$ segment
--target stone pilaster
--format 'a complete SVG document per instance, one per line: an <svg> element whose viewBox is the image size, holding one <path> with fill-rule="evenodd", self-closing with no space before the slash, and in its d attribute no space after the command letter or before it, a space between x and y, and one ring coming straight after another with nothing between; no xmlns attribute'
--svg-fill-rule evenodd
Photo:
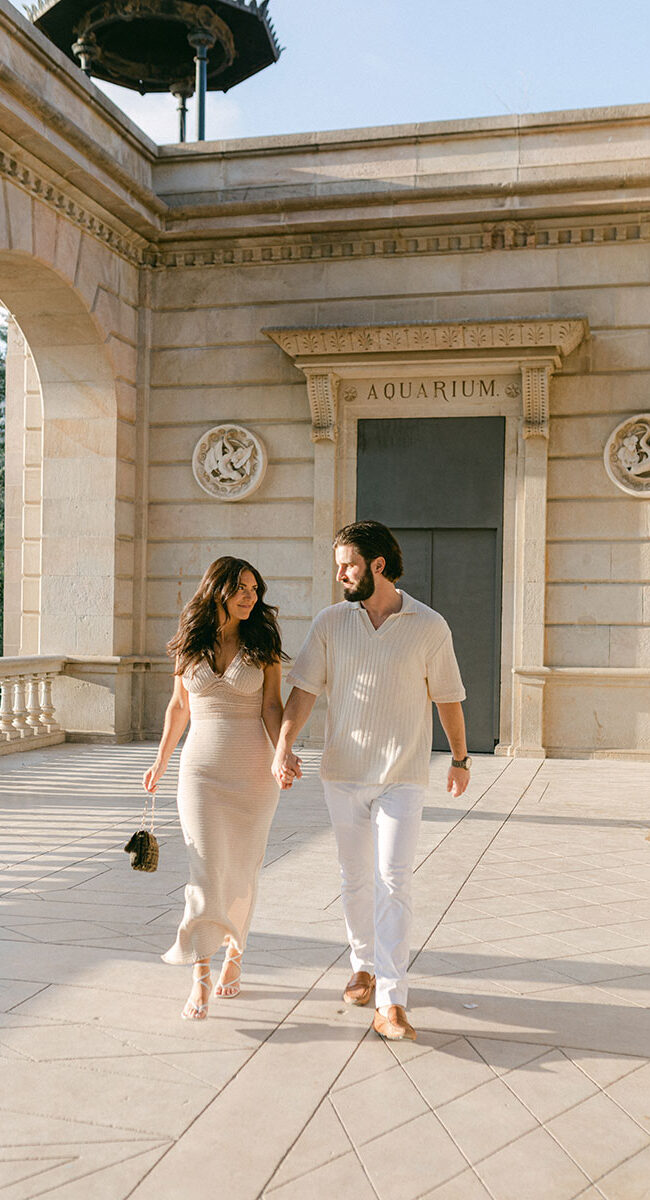
<svg viewBox="0 0 650 1200"><path fill-rule="evenodd" d="M517 622L513 725L513 752L519 756L544 757L543 745L545 602L546 580L546 514L548 455L549 385L552 369L549 363L522 364L523 439L522 452L523 458L517 517L516 589L518 596L515 608Z"/></svg>

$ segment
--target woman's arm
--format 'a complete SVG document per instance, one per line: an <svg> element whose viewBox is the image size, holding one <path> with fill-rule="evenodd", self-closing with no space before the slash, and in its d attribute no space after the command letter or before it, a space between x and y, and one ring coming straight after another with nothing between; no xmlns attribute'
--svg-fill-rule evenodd
<svg viewBox="0 0 650 1200"><path fill-rule="evenodd" d="M166 709L163 730L155 762L144 775L143 786L149 792L154 792L166 769L169 761L189 721L189 698L181 676L176 675L174 679L174 688L172 697Z"/></svg>
<svg viewBox="0 0 650 1200"><path fill-rule="evenodd" d="M283 714L283 706L281 696L281 684L282 672L280 663L276 662L266 666L264 670L264 678L262 704L262 719L274 747L277 745Z"/></svg>

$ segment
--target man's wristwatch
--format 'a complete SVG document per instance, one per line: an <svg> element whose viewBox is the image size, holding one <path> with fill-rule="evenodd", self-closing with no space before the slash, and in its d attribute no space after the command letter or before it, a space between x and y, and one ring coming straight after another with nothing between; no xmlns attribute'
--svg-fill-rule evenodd
<svg viewBox="0 0 650 1200"><path fill-rule="evenodd" d="M468 770L470 769L472 764L472 758L467 754L464 758L459 760L452 757L451 766L455 768L460 768Z"/></svg>

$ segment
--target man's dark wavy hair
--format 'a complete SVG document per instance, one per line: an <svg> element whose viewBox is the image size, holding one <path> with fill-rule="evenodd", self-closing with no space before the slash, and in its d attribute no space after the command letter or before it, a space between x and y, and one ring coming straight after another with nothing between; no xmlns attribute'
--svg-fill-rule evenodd
<svg viewBox="0 0 650 1200"><path fill-rule="evenodd" d="M349 524L340 529L335 536L333 547L346 546L354 546L368 565L376 558L382 557L386 560L383 575L394 584L403 575L403 560L400 546L389 528L379 522L367 520Z"/></svg>
<svg viewBox="0 0 650 1200"><path fill-rule="evenodd" d="M176 659L175 674L182 676L188 668L195 667L202 658L206 658L212 670L216 671L216 651L221 635L218 606L225 610L227 602L236 593L242 573L249 570L255 578L258 588L257 601L248 618L239 624L239 634L245 659L260 668L288 658L282 650L276 608L265 603L266 584L257 569L247 561L224 555L212 563L207 569L195 594L186 605L181 613L177 632L167 645L167 653Z"/></svg>

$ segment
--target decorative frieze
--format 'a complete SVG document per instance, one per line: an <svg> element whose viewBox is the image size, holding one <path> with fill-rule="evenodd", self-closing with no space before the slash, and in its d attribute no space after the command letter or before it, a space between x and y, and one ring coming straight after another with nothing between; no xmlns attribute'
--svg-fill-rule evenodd
<svg viewBox="0 0 650 1200"><path fill-rule="evenodd" d="M521 321L465 322L441 324L392 325L311 329L270 328L264 331L285 353L294 358L394 352L504 350L550 349L554 354L565 356L575 349L585 335L585 320L579 319L558 321L533 318Z"/></svg>
<svg viewBox="0 0 650 1200"><path fill-rule="evenodd" d="M355 260L472 253L500 250L575 248L613 243L650 242L650 221L584 222L543 223L506 221L486 224L479 221L472 225L435 227L419 230L411 236L390 231L333 231L324 236L321 232L267 234L263 239L253 236L246 238L221 238L215 242L202 237L193 247L180 244L157 248L153 245L146 258L147 264L157 268L202 268L207 266L242 267L321 261ZM171 211L170 219L177 223L177 214Z"/></svg>
<svg viewBox="0 0 650 1200"><path fill-rule="evenodd" d="M604 462L608 476L616 486L629 495L650 499L650 414L645 413L626 420L618 425L613 431L607 441L604 452Z"/></svg>

